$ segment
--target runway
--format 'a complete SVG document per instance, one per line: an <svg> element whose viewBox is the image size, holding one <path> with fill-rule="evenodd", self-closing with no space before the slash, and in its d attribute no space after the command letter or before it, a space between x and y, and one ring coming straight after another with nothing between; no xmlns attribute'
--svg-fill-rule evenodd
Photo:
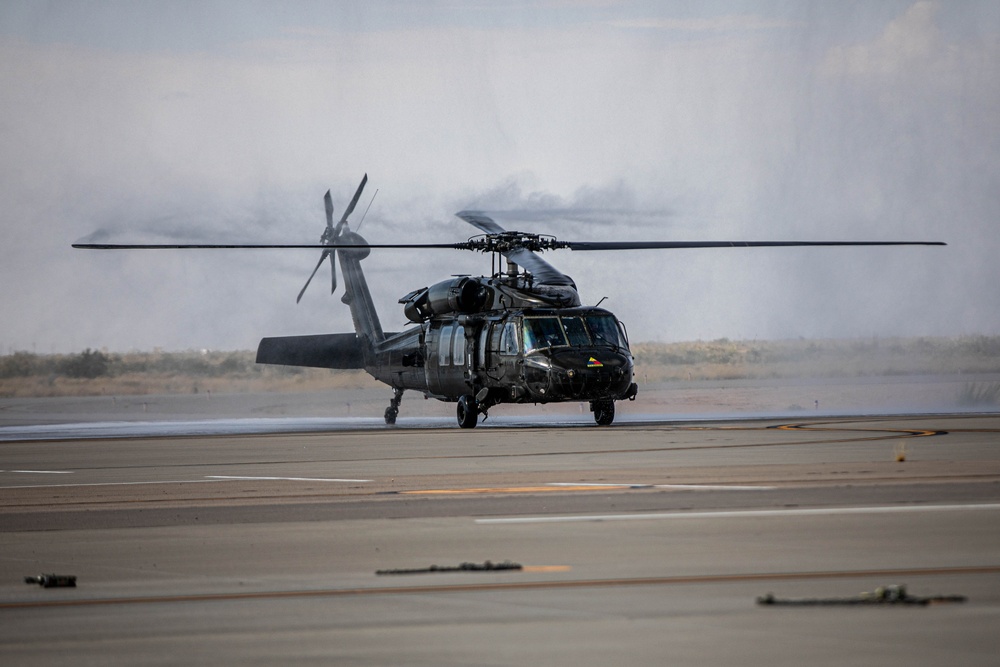
<svg viewBox="0 0 1000 667"><path fill-rule="evenodd" d="M470 432L434 420L398 429L338 421L334 428L267 428L218 432L122 434L70 433L39 439L9 437L0 444L0 658L6 664L137 664L218 663L578 665L635 664L996 664L1000 618L1000 415L917 415L689 421L635 418L604 428L554 416L538 427L516 418ZM766 607L755 601L769 592L782 599L840 598L900 583L914 596L963 595L966 603L893 606ZM26 574L75 574L77 588L48 588L22 583ZM517 563L521 569L452 569L488 563ZM420 574L375 574L379 571L431 570Z"/></svg>

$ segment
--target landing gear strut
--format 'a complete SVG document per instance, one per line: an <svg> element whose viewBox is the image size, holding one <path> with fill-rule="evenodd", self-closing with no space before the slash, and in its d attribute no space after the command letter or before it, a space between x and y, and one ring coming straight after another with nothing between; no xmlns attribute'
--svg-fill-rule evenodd
<svg viewBox="0 0 1000 667"><path fill-rule="evenodd" d="M394 396L390 401L390 405L386 409L384 415L384 420L387 425L391 425L395 424L404 389L400 388L393 388Z"/></svg>
<svg viewBox="0 0 1000 667"><path fill-rule="evenodd" d="M615 416L615 408L613 400L597 400L591 402L591 409L593 413L596 424L602 426L610 425L613 421Z"/></svg>

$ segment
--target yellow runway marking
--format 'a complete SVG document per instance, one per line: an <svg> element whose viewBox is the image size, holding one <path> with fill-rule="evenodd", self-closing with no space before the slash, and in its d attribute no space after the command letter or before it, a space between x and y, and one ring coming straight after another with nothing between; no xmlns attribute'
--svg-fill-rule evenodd
<svg viewBox="0 0 1000 667"><path fill-rule="evenodd" d="M573 486L546 486L512 487L476 488L423 490L401 491L399 495L458 495L481 494L505 494L576 491L607 491L610 487L603 486L581 485Z"/></svg>
<svg viewBox="0 0 1000 667"><path fill-rule="evenodd" d="M523 566L521 569L522 572L537 573L569 572L573 567L566 565L553 565L545 566L537 565L535 566Z"/></svg>

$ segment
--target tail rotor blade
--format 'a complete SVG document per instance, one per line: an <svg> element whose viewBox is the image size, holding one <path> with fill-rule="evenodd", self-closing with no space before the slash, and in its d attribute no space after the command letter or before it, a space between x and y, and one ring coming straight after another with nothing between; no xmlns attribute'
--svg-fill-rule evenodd
<svg viewBox="0 0 1000 667"><path fill-rule="evenodd" d="M331 251L323 251L323 252L319 261L307 280L305 284L297 296L296 303L299 303L304 293L318 270L325 260L327 256L331 254Z"/></svg>
<svg viewBox="0 0 1000 667"><path fill-rule="evenodd" d="M333 204L330 190L328 190L324 197L327 226L328 231L333 229Z"/></svg>
<svg viewBox="0 0 1000 667"><path fill-rule="evenodd" d="M355 194L337 225L333 235L334 239L338 238L344 225L345 225L349 216L355 208L365 186L367 182L367 174L364 175Z"/></svg>
<svg viewBox="0 0 1000 667"><path fill-rule="evenodd" d="M335 263L336 251L331 251L324 253L329 255L331 270L332 285L331 288L331 294L335 293L337 285L336 268Z"/></svg>
<svg viewBox="0 0 1000 667"><path fill-rule="evenodd" d="M341 219L341 222L346 222L347 217L353 212L358 202L367 181L367 174L364 174L362 181L361 181L357 190Z"/></svg>

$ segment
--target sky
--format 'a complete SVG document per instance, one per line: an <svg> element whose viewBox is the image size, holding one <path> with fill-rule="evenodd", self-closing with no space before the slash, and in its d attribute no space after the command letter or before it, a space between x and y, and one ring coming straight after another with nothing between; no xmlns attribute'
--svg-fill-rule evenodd
<svg viewBox="0 0 1000 667"><path fill-rule="evenodd" d="M350 331L351 319L323 269L298 305L294 299L319 257L317 251L83 251L69 247L81 238L126 242L317 243L325 225L322 196L330 188L338 218L366 172L369 182L353 221L371 242L460 242L477 232L453 214L464 209L484 210L505 227L573 240L944 240L948 247L676 250L546 254L545 259L575 279L585 304L601 303L622 319L634 341L999 335L1000 324L1000 3L993 1L733 1L349 2L52 2L8 0L0 4L0 351L254 349L260 337ZM376 251L363 263L386 331L405 327L399 297L455 274L488 274L489 256L453 251Z"/></svg>

